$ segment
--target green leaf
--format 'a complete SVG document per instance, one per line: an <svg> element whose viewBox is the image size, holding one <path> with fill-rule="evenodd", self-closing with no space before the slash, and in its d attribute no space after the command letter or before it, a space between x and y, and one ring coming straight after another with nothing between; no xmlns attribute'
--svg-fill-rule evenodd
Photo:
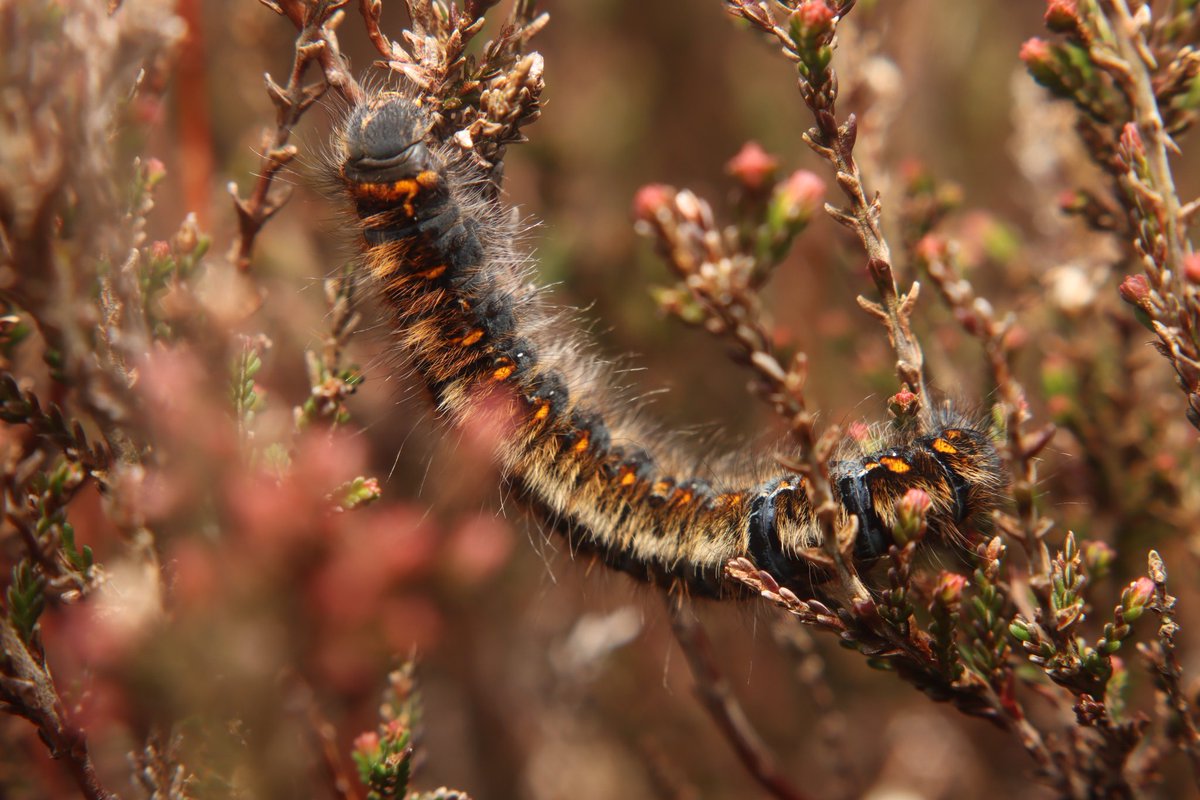
<svg viewBox="0 0 1200 800"><path fill-rule="evenodd" d="M13 580L6 593L9 618L22 640L27 644L31 642L41 614L45 607L45 578L34 567L30 561L22 560L13 570Z"/></svg>

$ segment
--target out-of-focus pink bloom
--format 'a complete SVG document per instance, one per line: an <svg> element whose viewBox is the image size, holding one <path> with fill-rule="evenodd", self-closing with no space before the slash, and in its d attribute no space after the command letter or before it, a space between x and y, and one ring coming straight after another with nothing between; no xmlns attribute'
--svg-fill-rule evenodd
<svg viewBox="0 0 1200 800"><path fill-rule="evenodd" d="M475 585L488 579L507 562L514 546L511 528L492 514L484 513L472 517L457 526L451 534L446 546L446 555L453 578L469 585Z"/></svg>
<svg viewBox="0 0 1200 800"><path fill-rule="evenodd" d="M378 752L380 745L380 740L377 733L369 731L361 734L354 739L353 748L355 751L364 755L371 756Z"/></svg>
<svg viewBox="0 0 1200 800"><path fill-rule="evenodd" d="M916 257L925 263L931 263L943 260L946 256L948 247L945 240L935 234L927 234L918 242L914 250Z"/></svg>
<svg viewBox="0 0 1200 800"><path fill-rule="evenodd" d="M427 573L432 566L437 545L437 533L430 521L416 509L405 506L391 505L369 508L338 516L339 535L330 544L331 549L310 587L310 598L318 615L337 625L357 625L376 617L378 606L390 591L419 575Z"/></svg>
<svg viewBox="0 0 1200 800"><path fill-rule="evenodd" d="M480 390L469 405L470 412L459 421L463 447L468 449L468 457L481 463L490 464L494 455L504 447L517 428L520 399L510 390L505 388L499 390L490 387Z"/></svg>
<svg viewBox="0 0 1200 800"><path fill-rule="evenodd" d="M166 177L167 171L163 162L159 159L154 157L149 157L143 163L144 174L147 184L152 187Z"/></svg>
<svg viewBox="0 0 1200 800"><path fill-rule="evenodd" d="M813 172L808 170L796 170L777 188L775 199L784 220L789 224L806 223L814 212L821 206L826 189L826 182Z"/></svg>
<svg viewBox="0 0 1200 800"><path fill-rule="evenodd" d="M213 402L212 376L186 347L154 348L138 366L136 389L143 399L144 421L171 444L175 455L191 453L201 460L223 463L236 461L236 432L222 402ZM225 394L223 384L219 396L224 401Z"/></svg>
<svg viewBox="0 0 1200 800"><path fill-rule="evenodd" d="M172 542L164 564L168 578L172 606L186 610L204 607L217 602L224 579L217 561L218 555L210 545L193 537L180 539Z"/></svg>
<svg viewBox="0 0 1200 800"><path fill-rule="evenodd" d="M778 167L778 159L766 152L757 142L749 141L743 145L741 149L725 166L726 171L750 191L760 191L771 184Z"/></svg>
<svg viewBox="0 0 1200 800"><path fill-rule="evenodd" d="M1200 284L1200 253L1190 253L1184 257L1183 264L1183 273L1189 282Z"/></svg>
<svg viewBox="0 0 1200 800"><path fill-rule="evenodd" d="M662 184L649 184L640 188L635 195L632 208L635 220L653 221L657 218L659 211L670 206L675 195L675 191L672 187Z"/></svg>
<svg viewBox="0 0 1200 800"><path fill-rule="evenodd" d="M870 430L869 426L860 421L855 421L849 425L846 432L850 439L857 443L862 443L866 441L870 438Z"/></svg>

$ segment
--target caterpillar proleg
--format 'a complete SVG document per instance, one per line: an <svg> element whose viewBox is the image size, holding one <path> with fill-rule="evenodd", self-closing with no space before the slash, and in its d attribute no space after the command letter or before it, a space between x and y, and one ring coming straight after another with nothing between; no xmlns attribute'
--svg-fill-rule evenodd
<svg viewBox="0 0 1200 800"><path fill-rule="evenodd" d="M654 441L609 398L609 376L567 345L543 302L522 277L524 261L514 252L512 224L497 200L485 198L478 178L452 148L428 139L429 123L417 100L385 92L354 109L343 128L340 179L356 208L367 269L390 306L401 348L431 393L438 410L456 424L499 427L496 463L528 505L569 538L574 548L594 552L610 565L643 580L685 587L704 596L726 593L722 568L733 558L744 557L799 594L810 595L822 577L797 553L820 542L813 507L803 476L779 471L737 476L698 476L688 455ZM897 499L916 486L930 494L930 526L945 533L977 523L990 510L999 481L996 452L987 433L947 413L929 432L872 453L845 458L834 466L834 488L844 515L858 517L857 556L865 560L882 554L890 543Z"/></svg>

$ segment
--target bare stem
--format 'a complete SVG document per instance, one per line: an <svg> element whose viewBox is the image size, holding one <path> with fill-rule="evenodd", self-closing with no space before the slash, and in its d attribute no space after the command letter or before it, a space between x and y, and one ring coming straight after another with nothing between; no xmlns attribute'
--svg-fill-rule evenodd
<svg viewBox="0 0 1200 800"><path fill-rule="evenodd" d="M711 644L699 623L683 602L678 602L668 599L667 603L671 617L672 629L687 659L696 683L696 691L706 709L749 773L771 796L783 800L805 800L808 796L792 785L779 771L774 760L732 693L713 656Z"/></svg>
<svg viewBox="0 0 1200 800"><path fill-rule="evenodd" d="M1020 542L1025 551L1031 576L1046 578L1050 573L1050 556L1043 539L1052 525L1040 519L1035 501L1035 488L1037 484L1037 456L1053 437L1055 430L1051 424L1028 434L1024 427L1028 416L1024 391L1011 370L1011 349L1007 340L1012 323L1010 319L998 319L990 303L977 296L972 285L954 271L939 248L927 246L920 249L929 275L947 305L951 308L966 331L980 341L1005 415L1006 448L1013 479L1011 489L1015 502L1016 528L1003 525L1004 515L1000 519L1005 532Z"/></svg>
<svg viewBox="0 0 1200 800"><path fill-rule="evenodd" d="M1140 24L1131 13L1126 0L1101 0L1100 6L1113 18L1112 31L1123 66L1136 123L1144 143L1152 186L1163 209L1163 224L1166 241L1165 266L1170 270L1173 287L1179 297L1186 297L1186 286L1183 271L1183 252L1182 206L1176 190L1168 158L1168 147L1173 145L1165 130L1154 89L1152 70L1155 66Z"/></svg>

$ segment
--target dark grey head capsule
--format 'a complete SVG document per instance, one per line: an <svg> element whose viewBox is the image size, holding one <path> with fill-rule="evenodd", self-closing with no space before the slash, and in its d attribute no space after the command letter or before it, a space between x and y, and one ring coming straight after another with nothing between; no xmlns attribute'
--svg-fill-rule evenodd
<svg viewBox="0 0 1200 800"><path fill-rule="evenodd" d="M414 177L423 170L429 169L431 160L429 152L423 142L429 123L422 111L410 98L395 94L387 94L359 107L351 114L345 129L345 160L342 167L343 176L352 182L369 183L389 183Z"/></svg>

